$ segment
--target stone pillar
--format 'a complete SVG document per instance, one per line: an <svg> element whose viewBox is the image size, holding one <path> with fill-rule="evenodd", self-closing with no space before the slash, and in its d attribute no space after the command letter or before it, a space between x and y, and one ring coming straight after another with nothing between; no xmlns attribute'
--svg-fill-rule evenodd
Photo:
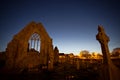
<svg viewBox="0 0 120 80"><path fill-rule="evenodd" d="M39 51L38 47L39 39L35 40L37 41L37 45L36 50Z"/></svg>
<svg viewBox="0 0 120 80"><path fill-rule="evenodd" d="M103 65L101 66L103 66L101 71L103 79L101 80L120 80L120 74L119 76L120 72L118 71L120 71L112 62L110 58L109 48L108 47L108 43L110 40L108 36L106 34L103 27L102 26L98 26L98 34L96 36L97 41L98 40L101 45L101 48L103 56Z"/></svg>
<svg viewBox="0 0 120 80"><path fill-rule="evenodd" d="M32 49L32 43L33 39L31 39L31 42L30 49Z"/></svg>
<svg viewBox="0 0 120 80"><path fill-rule="evenodd" d="M108 42L110 41L108 36L106 35L102 26L98 26L98 34L96 36L97 41L98 40L101 45L101 48L103 56L103 63L104 67L103 65L104 73L103 71L104 77L103 75L104 80L111 80L110 76L111 77L110 65L111 59L110 61L110 56L108 46Z"/></svg>
<svg viewBox="0 0 120 80"><path fill-rule="evenodd" d="M45 47L45 41L43 40L41 40L41 44L40 53L40 64L44 64L44 60L42 59L44 59Z"/></svg>
<svg viewBox="0 0 120 80"><path fill-rule="evenodd" d="M50 59L48 59L49 53L48 48L49 50L49 46L48 43L43 44L46 46L44 46L45 50L44 48L44 55L43 53L44 59L44 63L47 67L48 63L47 65L48 62L46 62Z"/></svg>
<svg viewBox="0 0 120 80"><path fill-rule="evenodd" d="M57 63L59 59L59 51L57 47L57 45L54 49L54 63Z"/></svg>
<svg viewBox="0 0 120 80"><path fill-rule="evenodd" d="M35 50L36 43L36 39L34 39L34 48Z"/></svg>
<svg viewBox="0 0 120 80"><path fill-rule="evenodd" d="M98 40L101 45L101 48L103 56L103 63L105 64L109 64L110 62L110 56L108 46L108 42L110 41L108 36L106 35L102 26L98 26L98 34L96 36L97 41Z"/></svg>
<svg viewBox="0 0 120 80"><path fill-rule="evenodd" d="M81 69L80 68L80 64L79 59L77 59L76 64L77 66L77 70Z"/></svg>
<svg viewBox="0 0 120 80"><path fill-rule="evenodd" d="M54 53L53 49L52 40L49 44L49 55L48 66L48 70L52 70L53 68L54 57Z"/></svg>

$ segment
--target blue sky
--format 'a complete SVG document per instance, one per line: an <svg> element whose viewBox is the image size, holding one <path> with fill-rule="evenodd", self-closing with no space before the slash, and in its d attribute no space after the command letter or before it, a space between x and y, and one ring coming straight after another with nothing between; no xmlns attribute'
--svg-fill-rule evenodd
<svg viewBox="0 0 120 80"><path fill-rule="evenodd" d="M119 0L28 0L10 0L5 0L0 2L0 28L0 51L4 51L7 46L7 43L11 41L13 36L16 34L23 28L32 21L39 22L43 24L51 38L53 39L53 45L58 47L58 48L60 52L69 53L78 53L82 50L87 50L91 52L95 51L100 52L101 52L100 45L96 39L97 29L97 28L99 24L103 25L107 34L110 38L109 47L111 52L113 48L120 47L120 40L119 36L120 32L120 26L119 28L120 22L120 4Z"/></svg>

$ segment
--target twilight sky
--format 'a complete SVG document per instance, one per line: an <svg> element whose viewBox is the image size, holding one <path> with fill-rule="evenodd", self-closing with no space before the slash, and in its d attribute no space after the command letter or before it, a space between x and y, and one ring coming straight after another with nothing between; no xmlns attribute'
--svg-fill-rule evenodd
<svg viewBox="0 0 120 80"><path fill-rule="evenodd" d="M120 47L120 20L120 4L119 0L2 0L4 1L0 1L0 51L4 51L7 46L7 43L11 41L13 36L16 34L28 24L32 21L39 22L43 24L51 38L53 39L53 45L58 47L60 52L69 53L73 53L77 54L82 50L87 50L91 52L95 51L100 52L101 52L100 45L96 39L96 34L98 33L97 28L99 24L103 25L107 34L110 38L109 47L111 52L114 48L119 47Z"/></svg>

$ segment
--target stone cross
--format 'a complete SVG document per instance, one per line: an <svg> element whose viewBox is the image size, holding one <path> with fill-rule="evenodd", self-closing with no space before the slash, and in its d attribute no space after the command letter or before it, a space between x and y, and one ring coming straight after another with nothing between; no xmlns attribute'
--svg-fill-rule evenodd
<svg viewBox="0 0 120 80"><path fill-rule="evenodd" d="M109 48L108 47L108 43L110 40L108 36L106 34L103 27L100 25L98 27L98 34L96 36L97 41L98 40L101 45L101 48L103 56L103 60L102 71L101 69L102 73L101 71L102 75L102 79L100 80L120 80L120 79L119 75L120 76L119 72L120 74L119 70L120 71L112 62L110 58Z"/></svg>
<svg viewBox="0 0 120 80"><path fill-rule="evenodd" d="M98 34L96 36L97 41L98 40L101 45L101 48L103 56L103 64L110 64L108 63L112 60L110 60L110 56L109 52L108 43L110 40L108 36L106 34L103 27L100 25L98 27Z"/></svg>
<svg viewBox="0 0 120 80"><path fill-rule="evenodd" d="M110 72L111 74L110 69L110 56L108 47L108 43L110 40L108 36L106 34L103 27L100 25L98 25L98 34L96 36L97 41L98 40L101 45L101 48L103 56L103 65L106 65L104 66L103 67L103 76L102 76L104 80L111 80L110 76L111 78Z"/></svg>

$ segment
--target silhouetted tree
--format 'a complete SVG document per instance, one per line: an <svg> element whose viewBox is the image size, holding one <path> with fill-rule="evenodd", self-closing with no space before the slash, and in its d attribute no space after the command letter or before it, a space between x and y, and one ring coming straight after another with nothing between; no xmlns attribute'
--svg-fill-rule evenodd
<svg viewBox="0 0 120 80"><path fill-rule="evenodd" d="M103 57L103 55L99 53L96 55L99 57Z"/></svg>
<svg viewBox="0 0 120 80"><path fill-rule="evenodd" d="M112 57L116 57L120 56L120 48L117 48L113 49L113 50L111 54Z"/></svg>
<svg viewBox="0 0 120 80"><path fill-rule="evenodd" d="M88 52L90 51L84 50L80 52L81 57L84 57L88 59L90 56L91 58L91 54Z"/></svg>

